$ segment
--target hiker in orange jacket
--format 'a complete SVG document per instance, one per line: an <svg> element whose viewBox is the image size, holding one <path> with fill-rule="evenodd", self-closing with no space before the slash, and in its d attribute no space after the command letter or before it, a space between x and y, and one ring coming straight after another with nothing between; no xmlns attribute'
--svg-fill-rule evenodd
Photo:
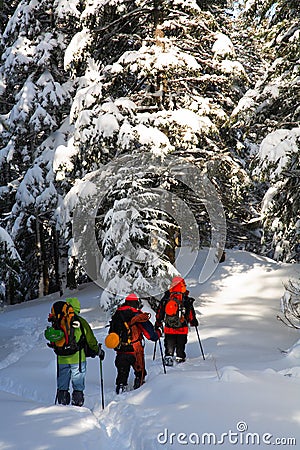
<svg viewBox="0 0 300 450"><path fill-rule="evenodd" d="M194 299L189 296L189 290L187 292L185 280L181 277L178 276L173 278L169 290L165 292L157 310L156 315L155 329L161 329L164 321L164 331L165 337L164 341L165 351L165 355L164 360L166 365L171 366L173 365L173 357L176 351L176 361L179 363L185 361L186 357L185 348L187 341L188 329L188 325L194 326L198 326L198 322L193 305Z"/></svg>
<svg viewBox="0 0 300 450"><path fill-rule="evenodd" d="M116 386L116 393L125 392L131 367L134 369L135 378L134 383L134 389L139 388L144 382L147 373L145 368L144 349L144 336L153 341L157 341L161 335L159 331L155 331L153 326L149 319L151 314L142 312L140 308L142 307L138 297L133 293L127 296L124 303L118 307L111 319L109 333L115 333L120 337L120 341L118 345L115 349L116 352L115 365L117 369Z"/></svg>

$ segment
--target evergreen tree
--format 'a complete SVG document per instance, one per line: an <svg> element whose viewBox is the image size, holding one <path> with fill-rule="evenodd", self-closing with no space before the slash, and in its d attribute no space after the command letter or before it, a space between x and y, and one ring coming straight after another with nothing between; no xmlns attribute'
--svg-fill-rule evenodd
<svg viewBox="0 0 300 450"><path fill-rule="evenodd" d="M226 123L233 108L245 89L243 84L247 82L247 76L241 64L237 61L232 43L214 17L211 13L202 12L196 2L166 3L162 2L154 3L152 9L145 3L128 2L126 15L121 5L109 2L99 9L92 3L82 14L81 18L90 31L84 31L85 52L82 60L82 42L77 39L68 53L73 56L68 60L69 67L85 66L86 70L80 79L79 86L72 107L70 117L75 129L74 136L65 148L66 154L74 156L63 160L59 169L62 178L81 179L101 166L126 154L138 154L149 153L158 156L171 154L189 159L199 166L199 174L206 172L222 194L230 217L236 217L237 204L243 200L245 184L248 180L245 172L226 142ZM201 228L201 242L207 244L210 239L209 218L204 205L191 191L170 176L169 184L194 212ZM110 200L103 217L113 217L114 211L119 214L118 208ZM121 173L124 178L122 205L130 190L130 180L126 180L126 173ZM104 33L111 29L110 41ZM240 216L249 214L245 207ZM170 221L170 230L175 226ZM78 33L78 37L83 35L83 31ZM97 10L97 17L92 17ZM134 29L134 40L131 34Z"/></svg>
<svg viewBox="0 0 300 450"><path fill-rule="evenodd" d="M0 227L0 303L14 304L22 300L21 289L20 283L21 279L20 275L21 271L22 263L11 238L6 231Z"/></svg>
<svg viewBox="0 0 300 450"><path fill-rule="evenodd" d="M1 223L10 233L24 262L23 283L27 286L28 298L59 289L64 290L64 276L72 287L84 277L78 261L71 229L76 202L96 174L101 170L104 190L96 221L97 244L110 267L96 266L109 284L109 291L115 295L118 275L127 280L124 286L137 289L143 296L154 287L147 285L149 274L159 273L157 284L162 290L166 278L174 272L174 241L181 224L155 200L153 189L162 188L174 200L176 195L181 217L187 210L193 213L197 221L201 245L209 245L212 232L210 219L203 196L181 180L167 158L182 158L197 167L200 179L208 176L221 198L228 222L228 245L233 246L246 241L249 249L257 244L256 232L251 229L251 218L258 215L255 208L263 187L260 183L254 200L249 193L251 174L248 169L250 151L267 136L260 125L254 138L253 109L242 106L252 94L245 91L260 78L264 61L249 47L240 44L238 28L224 9L229 2L154 0L150 2L130 0L124 2L89 0L41 0L21 0L2 34L2 64L0 68L0 129L2 144L0 151L1 179L0 203L2 212ZM255 113L273 114L263 99L263 84L260 80L255 88L255 101L263 101ZM248 23L259 13L251 7L254 2L246 2L245 17ZM115 251L129 244L131 263ZM143 154L154 161L152 173L144 162ZM263 19L256 22L256 31L263 28ZM119 167L123 157L128 158L128 165ZM248 59L257 72L253 77ZM89 204L81 204L88 216ZM264 10L259 17L268 17L269 11ZM265 82L273 78L268 71ZM277 10L285 9L283 0ZM268 132L277 130L267 124ZM264 164L263 170L267 177L268 167ZM136 166L133 180L133 162Z"/></svg>
<svg viewBox="0 0 300 450"><path fill-rule="evenodd" d="M12 0L8 2L4 0L0 0L0 40L1 42L2 33L6 26L9 19L13 13L18 3L18 0ZM1 49L1 44L0 47Z"/></svg>
<svg viewBox="0 0 300 450"><path fill-rule="evenodd" d="M112 189L106 201L111 197L113 205L105 215L104 219L100 226L102 247L103 261L100 267L100 272L107 283L106 291L110 294L102 297L102 304L111 309L115 303L115 299L126 295L131 290L137 293L142 298L151 298L164 292L170 280L177 272L169 260L166 250L169 244L168 239L168 232L172 226L171 219L164 210L164 206L160 193L150 191L151 185L156 187L158 180L154 176L152 180L150 174L145 174L145 168L141 166L140 176L132 176L132 170L126 175L126 169L117 176L114 184L116 188ZM162 209L158 208L162 202ZM173 230L177 225L173 224Z"/></svg>
<svg viewBox="0 0 300 450"><path fill-rule="evenodd" d="M49 285L57 291L57 275L50 256L57 253L53 215L58 195L53 182L52 160L57 146L65 141L69 133L63 123L69 111L72 85L63 69L63 56L69 38L63 27L68 18L57 17L55 9L57 2L46 0L38 2L31 0L21 0L7 24L2 37L3 52L0 70L2 85L0 111L5 120L5 127L2 127L1 137L2 147L0 151L1 181L1 203L5 217L6 228L10 231L22 259L25 263L25 270L23 274L23 288L28 299L49 292ZM48 279L54 276L56 281Z"/></svg>
<svg viewBox="0 0 300 450"><path fill-rule="evenodd" d="M262 202L260 216L263 230L262 247L263 253L282 261L299 261L298 245L299 241L299 195L297 186L299 185L299 94L298 81L299 73L298 63L299 47L299 24L300 10L298 1L287 2L283 0L276 2L270 0L259 2L246 2L245 18L247 27L251 18L253 22L252 28L248 30L265 43L262 48L265 60L268 64L264 76L259 79L253 88L246 93L233 113L233 121L243 135L244 148L252 165L257 196Z"/></svg>

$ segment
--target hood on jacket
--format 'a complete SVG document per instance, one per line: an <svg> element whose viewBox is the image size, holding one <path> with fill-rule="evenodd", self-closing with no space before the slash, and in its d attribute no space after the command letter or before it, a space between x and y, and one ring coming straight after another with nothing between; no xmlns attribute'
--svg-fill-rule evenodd
<svg viewBox="0 0 300 450"><path fill-rule="evenodd" d="M75 314L79 314L80 312L81 306L79 301L78 298L74 297L75 298L67 298L66 301L68 303L73 307Z"/></svg>

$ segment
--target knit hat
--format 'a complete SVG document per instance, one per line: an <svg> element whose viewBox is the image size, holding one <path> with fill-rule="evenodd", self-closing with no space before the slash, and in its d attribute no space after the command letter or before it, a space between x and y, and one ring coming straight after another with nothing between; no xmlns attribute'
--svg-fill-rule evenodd
<svg viewBox="0 0 300 450"><path fill-rule="evenodd" d="M179 292L183 293L186 292L186 284L184 278L183 278L179 276L175 276L172 280L170 288L170 292Z"/></svg>
<svg viewBox="0 0 300 450"><path fill-rule="evenodd" d="M128 295L125 299L125 301L129 302L132 301L138 302L139 300L139 298L135 295L137 294L132 293Z"/></svg>
<svg viewBox="0 0 300 450"><path fill-rule="evenodd" d="M79 314L80 312L81 306L79 301L78 298L74 297L75 298L67 298L66 301L68 303L73 307L75 314Z"/></svg>

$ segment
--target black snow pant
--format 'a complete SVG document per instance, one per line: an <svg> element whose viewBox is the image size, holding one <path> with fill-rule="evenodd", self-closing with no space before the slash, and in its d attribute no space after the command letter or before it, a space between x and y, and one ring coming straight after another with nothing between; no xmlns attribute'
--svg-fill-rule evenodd
<svg viewBox="0 0 300 450"><path fill-rule="evenodd" d="M134 354L126 353L117 353L115 361L115 365L117 369L116 385L121 385L127 386L131 366L134 371L135 377L140 378L140 379L145 377L147 373L146 370L141 370L139 371L135 370L135 366L136 360Z"/></svg>
<svg viewBox="0 0 300 450"><path fill-rule="evenodd" d="M186 357L185 348L187 341L187 335L185 334L165 334L164 344L165 346L165 356L174 356L176 350L176 357L181 358L185 359Z"/></svg>

